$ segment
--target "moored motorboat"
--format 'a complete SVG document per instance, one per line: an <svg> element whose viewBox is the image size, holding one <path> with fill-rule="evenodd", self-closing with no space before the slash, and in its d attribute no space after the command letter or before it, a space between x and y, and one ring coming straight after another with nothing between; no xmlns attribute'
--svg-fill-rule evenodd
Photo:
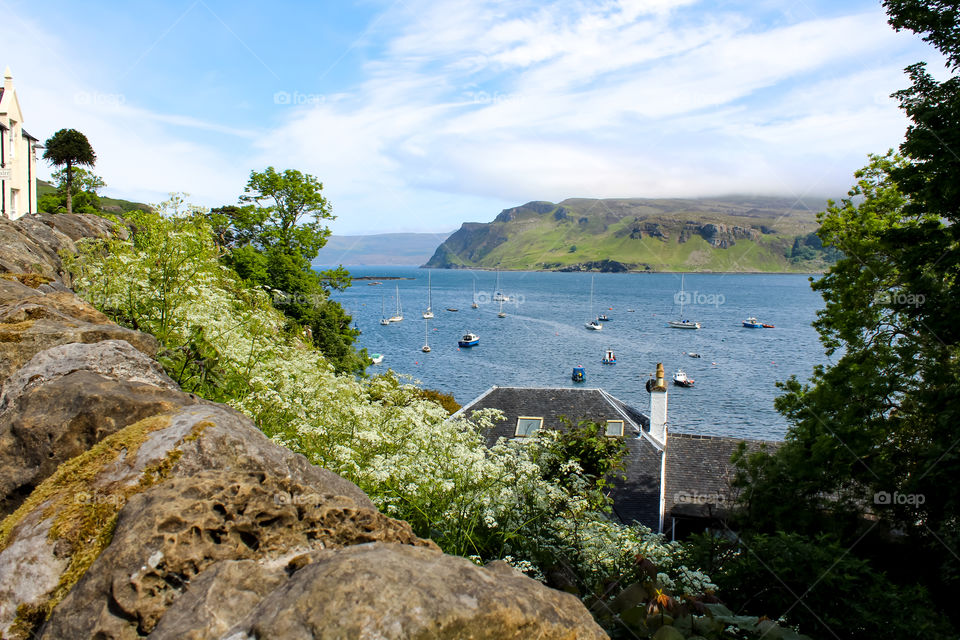
<svg viewBox="0 0 960 640"><path fill-rule="evenodd" d="M746 328L762 328L763 325L755 317L751 317L743 321L742 325Z"/></svg>
<svg viewBox="0 0 960 640"><path fill-rule="evenodd" d="M678 369L676 373L674 374L673 381L675 385L683 387L694 387L694 380L688 377L682 369Z"/></svg>
<svg viewBox="0 0 960 640"><path fill-rule="evenodd" d="M468 333L463 335L463 336L458 342L458 347L469 347L476 346L479 342L479 336L472 333Z"/></svg>
<svg viewBox="0 0 960 640"><path fill-rule="evenodd" d="M597 319L599 320L597 321L608 321L611 319L605 314L600 314Z"/></svg>
<svg viewBox="0 0 960 640"><path fill-rule="evenodd" d="M613 350L611 349L607 349L601 361L603 365L604 364L616 364L617 360Z"/></svg>
<svg viewBox="0 0 960 640"><path fill-rule="evenodd" d="M384 355L379 353L374 353L369 356L373 364L376 365L382 363L384 359Z"/></svg>
<svg viewBox="0 0 960 640"><path fill-rule="evenodd" d="M457 312L460 310L457 308L447 308L445 309L449 312Z"/></svg>
<svg viewBox="0 0 960 640"><path fill-rule="evenodd" d="M701 358L701 356L699 353L695 352L689 352L687 355L692 358Z"/></svg>
<svg viewBox="0 0 960 640"><path fill-rule="evenodd" d="M586 374L584 368L581 366L575 366L572 371L571 378L573 382L581 382L585 381Z"/></svg>

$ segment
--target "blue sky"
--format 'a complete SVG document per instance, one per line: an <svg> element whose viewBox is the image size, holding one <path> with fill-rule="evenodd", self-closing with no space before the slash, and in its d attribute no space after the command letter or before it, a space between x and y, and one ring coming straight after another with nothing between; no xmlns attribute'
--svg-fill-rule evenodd
<svg viewBox="0 0 960 640"><path fill-rule="evenodd" d="M96 171L108 184L105 194L156 203L172 191L188 192L193 203L211 206L235 202L253 168L296 168L318 176L338 218L330 225L336 234L453 230L463 221L489 221L503 208L533 200L558 201L567 197L683 197L742 193L841 197L869 153L898 145L907 123L889 94L907 85L902 68L923 59L941 74L941 58L914 34L893 32L878 2L641 0L637 1L411 0L319 3L188 0L181 2L0 2L5 24L0 63L12 67L27 130L42 140L64 126L86 132L98 155Z"/></svg>

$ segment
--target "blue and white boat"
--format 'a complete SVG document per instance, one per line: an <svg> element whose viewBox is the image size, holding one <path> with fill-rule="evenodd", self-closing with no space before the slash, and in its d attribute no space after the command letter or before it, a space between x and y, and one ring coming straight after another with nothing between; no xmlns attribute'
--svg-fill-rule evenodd
<svg viewBox="0 0 960 640"><path fill-rule="evenodd" d="M763 327L762 323L758 321L756 317L750 317L742 322L743 327L748 328L761 328Z"/></svg>
<svg viewBox="0 0 960 640"><path fill-rule="evenodd" d="M584 382L586 377L585 371L582 366L575 366L572 371L571 378L573 382Z"/></svg>
<svg viewBox="0 0 960 640"><path fill-rule="evenodd" d="M476 346L479 342L479 336L475 334L471 333L466 333L458 342L458 347L469 347Z"/></svg>
<svg viewBox="0 0 960 640"><path fill-rule="evenodd" d="M603 365L604 364L616 364L617 360L613 350L611 349L607 349L601 361Z"/></svg>

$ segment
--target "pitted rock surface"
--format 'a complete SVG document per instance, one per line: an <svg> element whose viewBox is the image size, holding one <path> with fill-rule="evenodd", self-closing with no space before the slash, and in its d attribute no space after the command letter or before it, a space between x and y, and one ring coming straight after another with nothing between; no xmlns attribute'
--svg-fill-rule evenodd
<svg viewBox="0 0 960 640"><path fill-rule="evenodd" d="M417 538L407 523L393 520L368 507L359 507L351 498L316 492L313 488L262 473L239 474L231 471L207 471L188 478L176 478L135 496L124 506L111 545L105 550L65 600L56 608L43 637L134 637L151 632L169 608L190 587L194 578L208 567L221 560L268 560L289 555L291 550L331 549L377 541L437 548L432 542Z"/></svg>

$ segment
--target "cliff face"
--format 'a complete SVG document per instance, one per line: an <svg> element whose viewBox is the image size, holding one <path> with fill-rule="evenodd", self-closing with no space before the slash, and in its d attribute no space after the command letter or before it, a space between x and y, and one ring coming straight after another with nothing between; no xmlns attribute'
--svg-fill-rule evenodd
<svg viewBox="0 0 960 640"><path fill-rule="evenodd" d="M547 588L500 563L481 568L464 559L445 555L430 541L416 537L407 523L383 516L355 485L268 440L242 413L182 392L153 359L158 343L150 336L118 326L73 294L57 251L71 251L79 238L111 233L110 224L95 216L38 215L0 224L0 485L0 631L2 638L308 638L605 638L577 598Z"/></svg>
<svg viewBox="0 0 960 640"><path fill-rule="evenodd" d="M795 240L817 229L814 210L797 203L774 198L730 198L710 200L648 200L638 199L604 200L570 199L557 204L539 200L501 211L491 223L466 223L439 246L425 266L435 268L481 268L577 270L604 270L612 262L627 270L754 271L816 270L823 267L824 256L811 254L807 260L790 260Z"/></svg>

